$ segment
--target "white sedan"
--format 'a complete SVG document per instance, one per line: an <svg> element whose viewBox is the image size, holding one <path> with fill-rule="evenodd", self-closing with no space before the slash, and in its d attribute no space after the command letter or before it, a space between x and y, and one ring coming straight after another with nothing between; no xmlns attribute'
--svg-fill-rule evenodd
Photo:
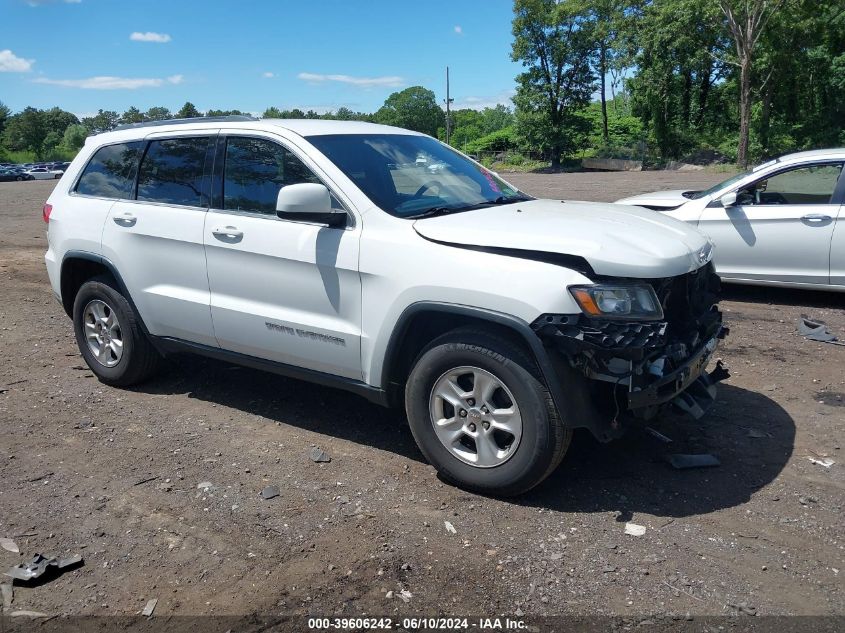
<svg viewBox="0 0 845 633"><path fill-rule="evenodd" d="M61 170L55 170L44 168L33 168L25 172L37 180L58 179L65 173Z"/></svg>
<svg viewBox="0 0 845 633"><path fill-rule="evenodd" d="M845 161L845 148L795 153L767 162L703 191L665 191L628 197L616 203L645 207L693 224L710 236L716 246L714 257L717 272L726 282L845 291L845 178L842 174Z"/></svg>

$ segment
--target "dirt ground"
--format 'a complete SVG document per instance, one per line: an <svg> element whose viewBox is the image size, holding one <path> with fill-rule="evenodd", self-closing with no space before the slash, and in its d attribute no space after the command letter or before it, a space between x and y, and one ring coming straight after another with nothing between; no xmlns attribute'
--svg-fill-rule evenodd
<svg viewBox="0 0 845 633"><path fill-rule="evenodd" d="M802 312L824 320L845 339L844 294L729 288L722 306L731 332L720 352L732 372L711 412L700 422L670 415L652 426L675 441L667 446L641 430L605 446L578 432L563 465L541 486L517 500L497 500L469 494L442 482L417 450L401 412L387 411L349 394L215 362L189 358L172 361L156 380L132 390L109 389L95 379L78 354L70 322L50 292L43 261L46 242L40 208L54 182L0 183L0 536L14 539L21 555L0 550L0 570L40 553L59 556L82 553L85 565L33 589L16 585L12 609L58 614L137 614L151 598L157 598L156 617L174 614L475 615L617 614L631 617L776 614L845 615L844 556L845 456L841 450L845 428L845 348L807 341L796 335L796 321ZM507 175L512 181L534 195L607 201L657 188L710 185L725 174L664 172ZM721 467L677 472L661 459L666 452L709 452L721 459ZM308 458L314 445L326 450L332 462L317 465ZM281 496L264 501L258 493L270 484L279 485ZM624 534L626 521L647 527L643 537ZM834 459L829 469L811 462L808 457Z"/></svg>

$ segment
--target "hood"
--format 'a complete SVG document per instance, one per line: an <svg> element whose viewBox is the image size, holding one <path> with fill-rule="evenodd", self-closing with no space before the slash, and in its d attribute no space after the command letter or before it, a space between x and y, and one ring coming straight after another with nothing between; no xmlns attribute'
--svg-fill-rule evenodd
<svg viewBox="0 0 845 633"><path fill-rule="evenodd" d="M692 190L684 189L686 190L668 190L641 194L617 200L616 204L643 206L651 208L658 208L673 209L691 200L682 194L688 193Z"/></svg>
<svg viewBox="0 0 845 633"><path fill-rule="evenodd" d="M709 251L709 240L689 224L641 208L602 203L535 200L417 220L413 226L417 233L427 239L449 245L559 254L580 257L588 262L595 273L601 275L640 278L657 278L681 275L697 269L707 261L698 259L702 249Z"/></svg>

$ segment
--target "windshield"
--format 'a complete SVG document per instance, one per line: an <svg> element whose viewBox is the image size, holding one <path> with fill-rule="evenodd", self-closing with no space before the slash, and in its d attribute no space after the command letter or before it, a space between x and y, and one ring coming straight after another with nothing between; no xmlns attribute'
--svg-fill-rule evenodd
<svg viewBox="0 0 845 633"><path fill-rule="evenodd" d="M755 171L757 169L740 173L705 190L701 191L690 192L684 195L691 199L699 199L710 195L743 179Z"/></svg>
<svg viewBox="0 0 845 633"><path fill-rule="evenodd" d="M380 134L376 135L327 135L309 136L308 140L350 178L374 203L387 212L398 217L413 218L449 213L531 199L500 179L491 172L467 159L431 137L400 134Z"/></svg>

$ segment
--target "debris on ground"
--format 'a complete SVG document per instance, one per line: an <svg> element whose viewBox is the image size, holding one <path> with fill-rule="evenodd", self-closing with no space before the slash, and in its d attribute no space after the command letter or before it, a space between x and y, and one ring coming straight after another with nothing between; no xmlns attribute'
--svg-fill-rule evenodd
<svg viewBox="0 0 845 633"><path fill-rule="evenodd" d="M805 338L813 341L830 343L838 345L845 345L845 342L839 341L837 337L830 332L824 322L811 319L802 314L798 324L798 333Z"/></svg>
<svg viewBox="0 0 845 633"><path fill-rule="evenodd" d="M666 460L674 468L679 470L684 469L711 467L721 466L720 461L714 456L710 454L672 454L664 456Z"/></svg>
<svg viewBox="0 0 845 633"><path fill-rule="evenodd" d="M0 537L0 547L5 550L14 553L20 553L19 547L12 539L4 537Z"/></svg>
<svg viewBox="0 0 845 633"><path fill-rule="evenodd" d="M644 526L633 523L626 523L625 526L624 533L629 535L636 536L643 536L646 532L646 527Z"/></svg>
<svg viewBox="0 0 845 633"><path fill-rule="evenodd" d="M822 466L826 468L830 468L836 462L829 458L816 458L811 456L807 456L807 458L811 463L816 464Z"/></svg>
<svg viewBox="0 0 845 633"><path fill-rule="evenodd" d="M157 604L157 599L153 598L148 601L143 609L141 613L142 616L148 617L152 616L153 613Z"/></svg>
<svg viewBox="0 0 845 633"><path fill-rule="evenodd" d="M398 594L398 596L403 602L408 603L412 597L413 597L411 592L405 589L402 589Z"/></svg>
<svg viewBox="0 0 845 633"><path fill-rule="evenodd" d="M32 560L27 563L21 563L10 568L4 575L23 582L28 582L39 578L46 573L49 575L56 575L70 568L84 564L82 556L78 555L62 559L58 559L54 557L48 558L36 553Z"/></svg>
<svg viewBox="0 0 845 633"><path fill-rule="evenodd" d="M44 613L35 611L23 610L19 610L9 613L10 617L23 617L40 618L44 618L51 617Z"/></svg>
<svg viewBox="0 0 845 633"><path fill-rule="evenodd" d="M196 488L208 492L206 491L212 490L214 486L211 482L205 481L197 484Z"/></svg>
<svg viewBox="0 0 845 633"><path fill-rule="evenodd" d="M316 463L327 463L331 462L331 457L324 451L318 447L312 447L309 453L309 456L312 461Z"/></svg>
<svg viewBox="0 0 845 633"><path fill-rule="evenodd" d="M444 523L445 528L448 532L452 534L456 534L456 530L452 523L450 523L447 519Z"/></svg>
<svg viewBox="0 0 845 633"><path fill-rule="evenodd" d="M3 606L3 611L6 612L10 610L14 597L14 589L12 583L2 583L0 586L0 594L2 594Z"/></svg>
<svg viewBox="0 0 845 633"><path fill-rule="evenodd" d="M278 486L272 485L268 485L261 491L260 495L263 499L268 500L272 499L280 495L280 490Z"/></svg>
<svg viewBox="0 0 845 633"><path fill-rule="evenodd" d="M385 597L387 599L391 599L394 597L394 593L392 590L386 592Z"/></svg>
<svg viewBox="0 0 845 633"><path fill-rule="evenodd" d="M647 426L643 428L648 434L655 438L664 443L672 443L673 441L672 439L666 436L650 426Z"/></svg>

